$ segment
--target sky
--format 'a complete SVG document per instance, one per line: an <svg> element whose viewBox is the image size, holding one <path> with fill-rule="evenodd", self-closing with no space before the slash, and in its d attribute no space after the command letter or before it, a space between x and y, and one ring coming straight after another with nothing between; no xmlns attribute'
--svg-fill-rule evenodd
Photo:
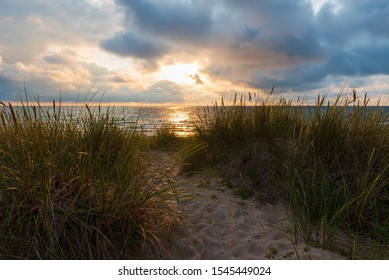
<svg viewBox="0 0 389 280"><path fill-rule="evenodd" d="M207 104L238 93L254 92L265 96L275 84L274 95L281 95L289 99L300 97L315 99L319 94L331 96L351 93L354 88L361 96L367 92L372 99L380 99L382 104L389 104L389 1L383 0L163 0L156 1L148 0L0 0L0 101L14 101L23 96L25 87L30 95L39 96L40 101L61 100L65 102L84 102L97 91L97 101L108 102L147 104Z"/></svg>

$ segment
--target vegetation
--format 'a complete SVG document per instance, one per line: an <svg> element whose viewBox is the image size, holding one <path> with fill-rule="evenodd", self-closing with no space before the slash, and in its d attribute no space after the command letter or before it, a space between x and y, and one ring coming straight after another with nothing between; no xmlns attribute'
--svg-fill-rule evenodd
<svg viewBox="0 0 389 280"><path fill-rule="evenodd" d="M166 150L171 150L171 149L179 147L182 143L184 139L176 134L174 130L171 126L164 125L164 126L159 127L155 132L152 138L152 142L153 146L159 149Z"/></svg>
<svg viewBox="0 0 389 280"><path fill-rule="evenodd" d="M72 113L53 102L52 106L44 107L39 105L31 106L26 102L16 108L9 104L2 104L0 108L0 259L102 259L135 258L141 253L142 240L151 239L156 235L154 224L169 210L166 204L168 193L147 182L147 166L143 165L148 143L136 127L130 128L119 127L114 120L113 111L102 112L101 108L94 109L86 106L79 112Z"/></svg>
<svg viewBox="0 0 389 280"><path fill-rule="evenodd" d="M257 188L257 193L270 200L282 199L290 205L296 225L296 236L301 235L306 243L330 249L342 250L352 258L388 258L389 232L389 133L388 115L383 113L378 107L371 107L367 96L359 100L354 90L352 98L340 95L334 102L329 102L326 97L319 96L315 105L311 107L298 100L297 102L288 101L283 98L275 99L271 94L266 99L253 101L250 94L248 101L242 96L239 102L236 95L232 105L226 105L223 99L221 105L216 104L206 109L203 116L197 124L193 144L203 147L186 159L196 168L207 165L222 165L228 174L245 174ZM340 231L354 236L348 246L342 247L338 239ZM370 247L367 252L360 252L359 243L365 247ZM365 242L371 240L370 245Z"/></svg>
<svg viewBox="0 0 389 280"><path fill-rule="evenodd" d="M272 202L282 200L288 204L293 214L296 240L301 236L308 245L341 251L351 258L389 258L389 116L376 107L370 106L368 97L358 98L354 90L352 98L341 95L332 103L320 95L312 108L299 99L295 102L273 97L271 92L268 98L253 100L250 93L247 101L242 95L239 101L236 95L230 106L223 101L205 109L195 124L195 134L189 137L178 137L171 127L162 126L152 137L146 137L136 125L129 127L117 124L115 112L110 108L104 113L100 107L92 108L87 105L80 111L65 110L54 102L48 107L23 103L17 107L1 103L0 112L0 258L15 259L111 259L140 257L145 240L156 241L165 222L164 217L172 214L170 206L174 193L169 188L161 189L148 173L152 161L146 157L150 147L170 151L180 149L187 172L209 166L221 168L226 176L225 183L244 199L260 194L260 201ZM241 176L248 178L251 184L239 189L230 179ZM269 258L278 253L270 249Z"/></svg>

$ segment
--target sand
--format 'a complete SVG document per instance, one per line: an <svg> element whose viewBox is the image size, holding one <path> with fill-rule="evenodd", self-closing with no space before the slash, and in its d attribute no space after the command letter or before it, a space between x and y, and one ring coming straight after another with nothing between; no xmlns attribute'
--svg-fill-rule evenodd
<svg viewBox="0 0 389 280"><path fill-rule="evenodd" d="M166 236L160 239L157 248L144 247L143 259L193 259L216 260L223 259L230 260L237 259L241 260L258 259L345 259L340 254L308 246L295 234L291 217L286 206L279 203L273 204L261 203L252 198L246 200L234 195L233 191L223 184L223 178L213 173L202 172L189 176L179 174L179 164L169 154L160 152L151 155L156 163L151 171L154 175L154 179L164 186L173 184L178 195L175 207L180 222L173 225Z"/></svg>

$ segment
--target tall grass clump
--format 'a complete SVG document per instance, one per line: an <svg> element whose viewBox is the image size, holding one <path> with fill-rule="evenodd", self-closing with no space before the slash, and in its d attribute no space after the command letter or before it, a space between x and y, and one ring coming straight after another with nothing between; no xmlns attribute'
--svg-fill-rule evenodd
<svg viewBox="0 0 389 280"><path fill-rule="evenodd" d="M159 127L155 132L151 140L151 143L153 147L164 150L171 150L171 149L179 147L179 145L183 142L181 137L176 134L178 133L175 132L173 127L164 125L164 126Z"/></svg>
<svg viewBox="0 0 389 280"><path fill-rule="evenodd" d="M371 106L367 95L360 99L354 90L352 98L342 94L331 102L325 97L319 96L314 107L299 100L296 102L288 101L283 98L274 98L271 94L264 99L251 100L251 94L248 100L242 97L239 102L235 96L232 105L218 105L208 108L196 127L196 144L205 147L186 160L198 166L196 159L200 156L206 164L217 164L228 167L228 172L231 176L231 164L238 174L246 174L256 186L259 193L271 192L290 205L296 224L296 233L301 234L307 243L328 248L338 246L336 237L342 232L372 241L385 249L376 251L376 257L388 256L389 234L389 134L388 115L381 110L379 106Z"/></svg>
<svg viewBox="0 0 389 280"><path fill-rule="evenodd" d="M116 125L110 109L106 112L86 105L81 111L74 115L54 102L52 106L46 107L24 103L17 107L2 103L0 110L0 259L110 259L136 257L139 252L139 240L148 236L150 223L157 208L163 208L155 198L159 195L154 187L145 185L143 159L143 152L146 148L144 137L136 128L123 128Z"/></svg>
<svg viewBox="0 0 389 280"><path fill-rule="evenodd" d="M365 94L363 101L356 99L354 91L354 98L339 97L331 104L325 104L325 97L319 97L315 107L310 108L306 125L300 132L295 140L296 146L286 162L288 181L288 188L294 212L300 223L301 228L306 240L314 239L325 247L330 247L334 236L340 229L348 230L356 233L360 236L371 238L387 246L389 242L389 135L388 115L383 112L377 107L369 107L369 100Z"/></svg>

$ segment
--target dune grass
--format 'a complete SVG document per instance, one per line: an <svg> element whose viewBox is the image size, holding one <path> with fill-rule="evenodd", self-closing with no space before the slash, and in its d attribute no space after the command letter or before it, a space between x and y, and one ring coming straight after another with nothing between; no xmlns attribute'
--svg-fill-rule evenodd
<svg viewBox="0 0 389 280"><path fill-rule="evenodd" d="M289 204L295 221L296 236L302 236L308 244L329 249L343 250L348 256L356 258L387 258L389 241L389 117L383 113L378 106L370 106L368 97L358 98L354 90L352 98L342 95L330 103L326 97L318 97L315 106L308 106L302 101L293 102L271 96L253 101L250 94L248 101L243 96L237 101L236 95L230 106L222 100L222 104L207 108L197 125L193 145L204 147L187 157L187 162L196 168L206 165L221 165L227 168L229 175L233 169L238 174L246 174L256 186L258 193L275 197L280 197ZM355 237L350 239L352 244L343 248L344 242L339 243L339 232ZM365 240L371 241L369 246Z"/></svg>
<svg viewBox="0 0 389 280"><path fill-rule="evenodd" d="M153 135L151 139L151 143L152 147L163 150L171 150L177 148L182 144L185 139L182 137L178 136L173 127L171 126L164 125L158 128L157 128Z"/></svg>
<svg viewBox="0 0 389 280"><path fill-rule="evenodd" d="M14 107L10 104L3 104L0 108L0 259L102 259L135 258L141 253L142 240L151 239L156 236L154 223L167 211L166 198L169 192L157 190L156 186L147 184L147 168L144 164L144 151L148 149L148 142L145 137L136 127L130 128L119 127L114 121L113 112L108 109L105 113L99 108L86 107L74 114L55 103L48 107L38 105L32 106L22 102L20 106Z"/></svg>
<svg viewBox="0 0 389 280"><path fill-rule="evenodd" d="M1 104L0 111L0 259L111 259L140 257L144 240L157 241L166 216L173 214L168 206L175 192L152 185L148 179L147 151L150 147L165 150L182 150L186 172L209 166L222 166L227 176L246 176L251 179L258 195L269 201L282 200L289 204L293 217L296 239L302 237L307 244L340 251L352 258L388 258L389 230L389 118L378 107L370 106L368 97L358 98L354 92L352 98L342 95L332 102L319 96L314 107L309 107L302 101L294 102L271 96L264 99L242 98L208 107L195 123L195 134L186 138L178 137L170 127L161 127L153 137L146 137L137 126L126 127L116 124L116 111L86 106L81 110L73 113L54 103L48 107L20 102L22 106L14 107L10 104Z"/></svg>

